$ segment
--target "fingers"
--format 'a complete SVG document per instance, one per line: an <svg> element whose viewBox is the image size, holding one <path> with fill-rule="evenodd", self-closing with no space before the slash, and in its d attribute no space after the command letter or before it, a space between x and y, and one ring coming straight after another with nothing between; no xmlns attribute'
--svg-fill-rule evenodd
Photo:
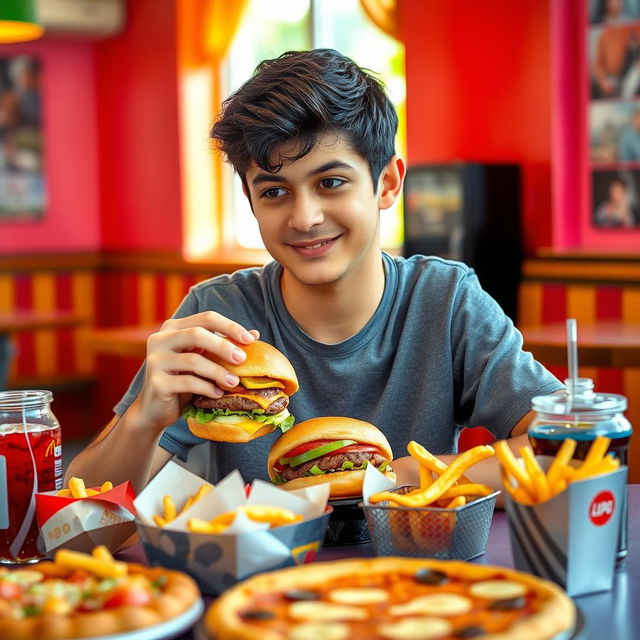
<svg viewBox="0 0 640 640"><path fill-rule="evenodd" d="M179 330L194 327L201 327L213 333L216 332L230 338L236 342L242 344L248 344L259 338L259 332L255 330L248 331L240 324L214 311L206 311L182 318L173 318L166 321L163 325L161 331L168 330Z"/></svg>

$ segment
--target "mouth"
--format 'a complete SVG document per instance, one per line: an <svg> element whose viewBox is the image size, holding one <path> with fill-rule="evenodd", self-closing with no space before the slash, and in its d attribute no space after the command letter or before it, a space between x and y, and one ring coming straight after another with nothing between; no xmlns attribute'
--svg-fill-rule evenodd
<svg viewBox="0 0 640 640"><path fill-rule="evenodd" d="M308 257L317 257L325 254L336 242L341 236L341 235L329 238L307 242L293 243L288 243L291 248L299 254Z"/></svg>

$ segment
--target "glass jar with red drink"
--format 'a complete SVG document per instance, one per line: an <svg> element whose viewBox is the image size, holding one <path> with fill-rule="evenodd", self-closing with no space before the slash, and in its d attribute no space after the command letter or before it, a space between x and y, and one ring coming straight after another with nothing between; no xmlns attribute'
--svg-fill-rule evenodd
<svg viewBox="0 0 640 640"><path fill-rule="evenodd" d="M554 456L566 437L576 440L577 444L573 457L580 460L585 458L592 442L599 435L612 439L608 452L620 459L621 464L626 465L628 460L628 448L632 430L631 425L623 413L627 406L627 397L618 394L600 393L594 392L593 380L589 378L578 378L565 380L566 388L564 393L533 397L532 406L536 414L528 430L528 435L535 455ZM622 521L616 561L616 566L621 566L627 554L627 503L626 494L622 509Z"/></svg>
<svg viewBox="0 0 640 640"><path fill-rule="evenodd" d="M38 547L39 530L35 515L35 493L60 489L62 482L61 433L59 423L51 410L52 392L44 390L0 391L0 563L28 563L35 562L44 557Z"/></svg>

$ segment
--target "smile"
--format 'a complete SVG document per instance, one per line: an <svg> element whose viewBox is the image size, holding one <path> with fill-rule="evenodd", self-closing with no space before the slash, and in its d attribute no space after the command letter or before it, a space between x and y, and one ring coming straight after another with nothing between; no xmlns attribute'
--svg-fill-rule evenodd
<svg viewBox="0 0 640 640"><path fill-rule="evenodd" d="M299 254L308 257L317 257L325 254L335 243L341 236L337 236L335 237L326 239L309 244L289 244L290 247Z"/></svg>

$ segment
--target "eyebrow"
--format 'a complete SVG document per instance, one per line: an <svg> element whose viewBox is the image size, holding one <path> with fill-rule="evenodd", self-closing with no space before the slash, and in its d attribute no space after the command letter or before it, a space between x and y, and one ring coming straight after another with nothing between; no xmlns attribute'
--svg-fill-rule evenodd
<svg viewBox="0 0 640 640"><path fill-rule="evenodd" d="M312 177L333 169L341 169L354 170L353 166L345 162L335 160L337 161L329 161L324 164L309 171L305 177ZM274 182L283 183L287 181L285 177L272 173L260 172L252 179L251 184L254 185L267 182Z"/></svg>

